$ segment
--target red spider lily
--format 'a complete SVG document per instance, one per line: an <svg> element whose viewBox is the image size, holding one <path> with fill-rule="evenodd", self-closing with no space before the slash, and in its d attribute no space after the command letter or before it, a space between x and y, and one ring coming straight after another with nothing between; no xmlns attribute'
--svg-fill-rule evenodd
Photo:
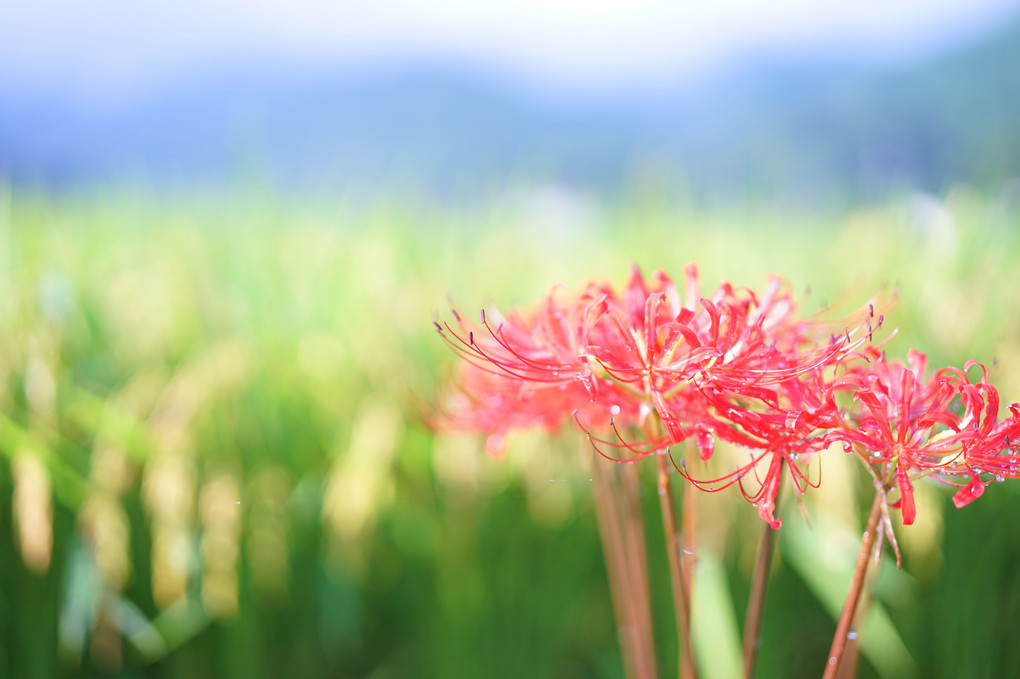
<svg viewBox="0 0 1020 679"><path fill-rule="evenodd" d="M698 488L713 492L738 484L745 499L757 507L759 516L775 530L783 524L774 514L784 466L789 472L791 480L798 492L803 494L808 487L818 487L821 478L813 482L800 465L830 445L828 431L839 424L838 411L821 368L815 368L797 379L784 382L769 389L758 389L751 400L739 393L720 393L712 389L703 390L704 397L711 408L712 431L726 442L757 451L751 454L749 462L718 478L710 480L695 480L686 471L686 464L680 472ZM764 478L758 478L758 490L749 493L745 486L745 477L755 474L765 457L769 459Z"/></svg>
<svg viewBox="0 0 1020 679"><path fill-rule="evenodd" d="M647 282L635 266L626 287L618 294L609 283L592 283L573 298L555 289L533 311L501 317L498 313L482 314L480 324L471 324L454 311L455 323L435 324L443 339L464 359L456 392L448 399L446 423L455 427L498 432L497 442L510 430L531 426L554 428L572 414L585 431L605 429L609 434L590 437L597 450L608 458L629 462L662 450L695 434L703 459L712 456L712 424L705 421L706 393L730 393L768 403L778 385L789 383L806 373L851 357L871 336L871 316L866 317L853 332L846 331L823 344L811 340L821 324L797 318L790 288L774 278L761 295L722 282L709 299L700 297L697 267L691 264L685 269L683 297L672 279L660 270ZM641 431L644 439L629 443L620 433L620 426ZM654 412L666 431L663 435L648 417ZM619 455L606 454L606 447L626 450Z"/></svg>
<svg viewBox="0 0 1020 679"><path fill-rule="evenodd" d="M824 398L809 398L808 383L824 393L820 370L852 357L871 336L871 313L851 332L847 331L822 343L811 340L821 324L799 318L788 286L773 278L761 295L722 282L709 299L700 297L697 267L685 268L683 297L672 279L660 270L647 282L635 266L626 287L618 294L609 283L590 284L574 298L554 289L531 313L482 314L480 325L471 324L454 312L455 324L435 324L443 338L465 361L459 375L459 388L447 399L445 424L460 429L489 431L490 449L499 449L510 431L527 427L557 428L571 413L601 455L617 461L634 461L666 449L694 434L703 460L713 456L713 431L725 439L786 460L796 486L803 491L807 479L792 456L815 451L824 443L812 435L820 428ZM756 494L744 493L771 524L780 467L773 466ZM738 482L762 456L724 478ZM642 432L640 440L627 441L620 428ZM825 418L836 410L827 402ZM665 434L658 430L654 418L663 424Z"/></svg>
<svg viewBox="0 0 1020 679"><path fill-rule="evenodd" d="M1020 460L1017 456L1017 450L1020 445L1020 404L1011 404L1009 417L997 423L994 428L975 442L964 454L966 463L972 472L970 482L961 488L953 497L953 503L958 508L965 506L982 495L991 480L983 480L979 474L984 473L993 476L995 480L1000 482L1008 478L1020 478Z"/></svg>
<svg viewBox="0 0 1020 679"><path fill-rule="evenodd" d="M649 287L635 267L625 292L618 300L606 286L592 286L586 295L598 302L590 304L590 326L584 331L590 355L615 382L632 385L653 405L674 444L687 438L682 419L697 427L697 419L680 417L689 410L673 404L679 393L696 388L734 391L750 397L769 394L767 387L789 381L817 367L833 364L849 356L872 336L870 316L853 333L862 335L854 341L849 330L825 343L815 343L811 337L818 324L797 318L790 290L774 278L760 297L751 291L722 283L710 299L698 297L699 284L696 266L690 264L685 271L686 301L681 305L681 297L671 278L659 271ZM690 399L680 396L681 405L688 406ZM703 431L698 442L706 443Z"/></svg>
<svg viewBox="0 0 1020 679"><path fill-rule="evenodd" d="M887 485L895 483L900 493L899 506L904 526L913 523L916 516L912 482L916 477L932 475L952 485L962 485L949 479L975 474L957 497L959 507L978 497L983 490L975 473L982 471L981 463L992 465L990 451L994 444L1017 432L1016 415L1005 423L997 423L998 393L987 381L983 366L981 380L972 383L964 371L956 368L943 368L926 380L924 375L927 359L923 353L912 351L908 353L908 365L893 361L877 360L865 368L852 370L839 381L837 388L847 388L863 407L850 414L849 426L834 433L834 438L843 440L847 448L856 443L860 454L878 480ZM976 364L972 362L965 365L965 370Z"/></svg>
<svg viewBox="0 0 1020 679"><path fill-rule="evenodd" d="M586 341L586 331L608 301L604 294L590 294L590 290L573 299L555 290L530 313L514 313L505 318L497 313L482 314L480 325L473 325L454 311L455 323L435 324L441 336L464 360L459 371L455 387L445 400L442 417L436 418L438 425L447 428L490 432L490 452L498 453L509 431L532 427L555 429L574 413L591 422L639 423L647 417L646 400L632 388L609 379L599 380L595 370L604 373L591 358Z"/></svg>
<svg viewBox="0 0 1020 679"><path fill-rule="evenodd" d="M591 284L574 299L552 293L530 315L514 314L507 318L482 315L481 326L473 326L455 312L456 326L435 324L443 338L466 362L460 377L463 396L453 414L454 425L487 429L497 426L503 430L532 425L551 427L580 409L586 430L592 421L604 423L616 415L610 427L616 431L616 422L643 426L652 408L656 410L670 437L651 436L639 446L651 444L654 449L686 437L679 420L667 407L657 384L613 372L612 366L643 354L649 342L644 333L646 312L651 298L657 300L666 290L671 297L677 296L675 287L665 274L658 275L658 285L650 293L636 268L630 283L619 296L609 284ZM630 448L632 452L642 452L618 437L598 440L605 444ZM600 399L600 391L610 386L613 398ZM581 396L575 387L582 384L586 393ZM491 378L479 377L486 372Z"/></svg>
<svg viewBox="0 0 1020 679"><path fill-rule="evenodd" d="M580 381L594 398L597 394L598 385L586 362L582 335L585 308L575 303L558 301L554 290L539 307L526 318L515 313L507 319L498 316L493 323L482 311L480 328L470 324L457 311L453 312L459 331L447 323L435 325L443 339L469 364L481 370L526 383L541 385L557 385Z"/></svg>
<svg viewBox="0 0 1020 679"><path fill-rule="evenodd" d="M442 428L465 431L480 431L490 433L486 449L493 455L501 455L509 432L520 429L538 427L551 431L557 429L569 414L568 407L588 399L586 390L578 383L565 382L550 388L537 388L532 384L511 379L479 368L473 365L465 365L460 372L458 383L444 400L442 417L436 419Z"/></svg>

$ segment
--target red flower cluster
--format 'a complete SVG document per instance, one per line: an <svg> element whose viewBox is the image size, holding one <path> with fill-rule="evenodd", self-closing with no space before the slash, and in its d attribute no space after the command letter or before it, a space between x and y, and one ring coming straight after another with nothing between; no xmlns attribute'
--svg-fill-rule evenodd
<svg viewBox="0 0 1020 679"><path fill-rule="evenodd" d="M753 451L747 463L714 480L692 479L682 459L678 470L701 490L718 490L737 484L765 521L779 528L774 511L784 466L799 492L816 485L802 468L803 462L838 441L860 457L884 488L898 487L904 524L914 521L913 479L929 475L962 488L953 499L959 507L979 496L988 482L981 477L1017 477L1013 441L1020 439L1020 406L1012 406L1009 419L998 421L998 394L985 377L972 384L964 371L947 367L924 380L924 355L912 351L908 366L887 359L869 342L882 320L869 309L837 334L824 336L828 325L799 315L789 286L773 278L761 294L723 282L707 297L701 296L696 266L685 268L683 293L663 271L646 281L635 267L627 286L619 293L609 283L593 283L574 296L555 289L531 313L483 314L477 326L454 312L455 323L435 324L441 336L463 359L456 386L445 402L444 424L454 428L489 432L489 452L500 453L509 431L529 427L556 428L571 417L585 430L597 452L618 462L632 462L652 454L666 454L671 446L693 437L702 460L712 458L715 437ZM757 487L745 488L748 475L757 478Z"/></svg>
<svg viewBox="0 0 1020 679"><path fill-rule="evenodd" d="M834 390L848 390L862 407L850 411L841 427L830 435L844 441L847 451L855 446L873 476L885 485L899 487L900 498L897 503L905 525L913 524L916 514L912 482L919 477L930 476L961 488L952 499L959 508L980 497L989 481L982 480L982 474L1002 480L1017 475L1015 442L1020 434L1020 405L1011 405L1008 419L998 420L999 398L997 390L987 382L987 373L981 364L970 362L963 369L943 368L927 379L924 375L927 359L923 353L911 350L908 356L908 364L885 360L880 356L869 364L852 368L833 385ZM981 379L972 383L965 372L974 366L981 367Z"/></svg>

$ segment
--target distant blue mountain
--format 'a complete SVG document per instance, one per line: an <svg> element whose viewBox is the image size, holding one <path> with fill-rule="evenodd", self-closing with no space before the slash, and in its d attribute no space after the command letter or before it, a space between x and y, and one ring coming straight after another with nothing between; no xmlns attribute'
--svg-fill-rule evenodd
<svg viewBox="0 0 1020 679"><path fill-rule="evenodd" d="M100 185L140 176L157 188L230 182L255 176L281 188L357 194L398 188L461 196L482 195L516 181L540 181L614 192L648 175L705 195L764 194L857 198L909 187L939 191L956 182L993 185L1020 174L1020 23L1013 23L979 42L910 67L892 70L840 64L757 61L691 86L626 101L567 106L517 89L507 83L449 66L421 67L374 76L292 72L249 65L208 78L123 113L103 117L85 113L68 104L34 101L0 92L0 173L16 182L52 186Z"/></svg>

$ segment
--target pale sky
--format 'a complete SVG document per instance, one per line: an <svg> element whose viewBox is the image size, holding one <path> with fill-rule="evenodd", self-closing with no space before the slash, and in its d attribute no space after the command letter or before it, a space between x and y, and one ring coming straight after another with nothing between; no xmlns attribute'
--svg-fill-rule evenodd
<svg viewBox="0 0 1020 679"><path fill-rule="evenodd" d="M183 0L151 4L137 0L0 0L0 85L51 95L128 101L213 69L247 63L280 63L316 68L365 69L383 63L410 63L425 58L494 69L541 87L569 87L599 90L692 75L742 54L781 49L809 53L823 45L860 59L901 59L986 28L1020 10L1016 0L863 0L828 4L809 0L719 0L695 4L654 0L380 0L356 4L318 0Z"/></svg>

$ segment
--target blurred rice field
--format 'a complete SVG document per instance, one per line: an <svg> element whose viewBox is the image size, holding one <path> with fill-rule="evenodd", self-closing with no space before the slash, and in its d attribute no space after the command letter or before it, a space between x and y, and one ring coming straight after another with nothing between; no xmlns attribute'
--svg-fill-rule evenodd
<svg viewBox="0 0 1020 679"><path fill-rule="evenodd" d="M575 289L590 277L623 282L632 263L673 272L696 260L707 286L723 278L754 287L776 272L804 291L808 311L825 304L848 311L882 289L898 294L884 328L900 328L888 351L902 357L914 345L938 363L987 362L1005 402L1020 401L1020 210L1015 194L978 195L959 188L942 197L906 196L894 203L826 214L779 207L697 208L646 194L609 207L561 195L522 195L463 210L410 202L295 204L246 194L226 203L125 193L70 197L5 190L0 202L0 677L623 677L590 494L590 454L575 431L517 437L503 460L489 459L476 436L433 436L421 414L454 361L431 326L454 303L463 310L529 304L556 283ZM952 510L945 487L924 486L917 525L901 531L906 568L882 565L859 676L1020 677L1020 483L1005 483L963 511ZM818 677L853 560L864 478L835 456L820 491L804 499L809 528L790 497L766 608L760 677ZM734 493L705 496L695 613L704 677L732 677L760 520ZM675 675L664 553L652 540L653 586L662 676ZM648 526L657 521L649 488Z"/></svg>

